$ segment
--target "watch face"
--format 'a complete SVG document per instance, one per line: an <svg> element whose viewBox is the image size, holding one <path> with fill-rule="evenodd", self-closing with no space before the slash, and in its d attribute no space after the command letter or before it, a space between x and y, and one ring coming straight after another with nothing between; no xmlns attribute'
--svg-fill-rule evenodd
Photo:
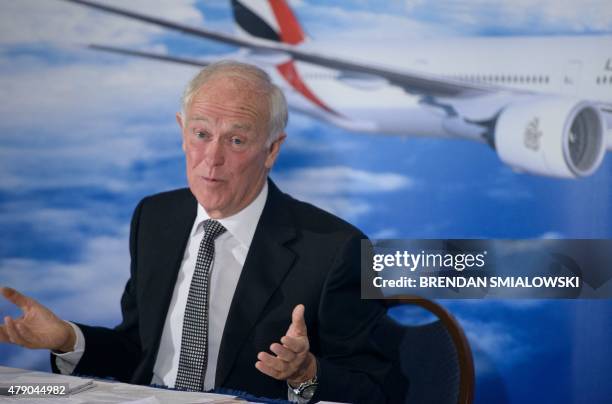
<svg viewBox="0 0 612 404"><path fill-rule="evenodd" d="M310 399L313 397L316 390L317 384L313 384L305 388L304 389L300 395L302 398L306 399Z"/></svg>

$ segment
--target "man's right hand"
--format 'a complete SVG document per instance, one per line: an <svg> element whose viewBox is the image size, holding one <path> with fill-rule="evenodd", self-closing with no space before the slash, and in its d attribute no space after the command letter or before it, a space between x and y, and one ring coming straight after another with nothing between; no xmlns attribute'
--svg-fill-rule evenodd
<svg viewBox="0 0 612 404"><path fill-rule="evenodd" d="M8 342L32 349L48 349L60 352L67 352L72 351L76 340L76 335L71 325L59 318L50 310L33 299L23 295L12 288L2 287L0 290L3 296L21 309L24 314L18 318L4 317L4 324L0 326L0 342Z"/></svg>

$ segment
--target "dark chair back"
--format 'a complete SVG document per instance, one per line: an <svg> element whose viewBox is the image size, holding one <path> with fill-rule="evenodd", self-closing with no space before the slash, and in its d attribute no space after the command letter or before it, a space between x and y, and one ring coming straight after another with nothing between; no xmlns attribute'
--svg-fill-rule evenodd
<svg viewBox="0 0 612 404"><path fill-rule="evenodd" d="M449 404L472 404L474 389L474 368L470 346L460 325L448 311L433 301L413 296L404 296L385 301L388 308L393 306L407 304L420 306L435 315L437 319L434 322L422 325L402 325L388 316L383 317L375 329L373 335L375 342L392 363L392 368L383 386L389 402L413 404L422 403Z"/></svg>

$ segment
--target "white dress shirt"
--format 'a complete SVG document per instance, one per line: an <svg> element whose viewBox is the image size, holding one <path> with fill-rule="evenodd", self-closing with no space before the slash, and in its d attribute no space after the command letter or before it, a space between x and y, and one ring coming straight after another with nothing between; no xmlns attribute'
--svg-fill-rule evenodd
<svg viewBox="0 0 612 404"><path fill-rule="evenodd" d="M214 389L216 370L220 345L231 302L259 220L267 198L268 188L267 181L254 201L235 215L217 220L228 230L215 239L215 253L210 282L209 320L208 335L208 361L204 382L204 390ZM178 274L171 301L165 321L151 383L174 387L178 371L184 314L189 290L195 267L199 246L204 234L202 223L209 218L204 208L198 204L197 213ZM56 354L56 363L61 373L68 374L72 372L83 354L85 347L85 339L80 329L72 323L77 335L74 351L62 354ZM254 364L257 358L253 358Z"/></svg>

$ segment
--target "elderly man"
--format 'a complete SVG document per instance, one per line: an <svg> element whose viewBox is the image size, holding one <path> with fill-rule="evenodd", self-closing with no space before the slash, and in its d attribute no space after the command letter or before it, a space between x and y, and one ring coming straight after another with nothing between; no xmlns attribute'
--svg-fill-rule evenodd
<svg viewBox="0 0 612 404"><path fill-rule="evenodd" d="M360 300L359 243L365 236L354 227L329 214L280 192L268 177L286 135L287 107L282 93L259 68L235 62L219 62L204 69L188 84L177 120L181 128L189 188L146 197L138 205L132 218L130 239L131 275L121 300L123 320L114 330L65 322L37 302L5 287L2 294L21 308L25 315L17 320L7 317L0 331L0 340L32 348L51 348L54 371L110 377L137 384L155 383L188 390L208 390L218 386L241 390L257 395L298 401L321 400L376 402L383 400L379 386L387 365L368 341L371 328L383 311L377 302Z"/></svg>

